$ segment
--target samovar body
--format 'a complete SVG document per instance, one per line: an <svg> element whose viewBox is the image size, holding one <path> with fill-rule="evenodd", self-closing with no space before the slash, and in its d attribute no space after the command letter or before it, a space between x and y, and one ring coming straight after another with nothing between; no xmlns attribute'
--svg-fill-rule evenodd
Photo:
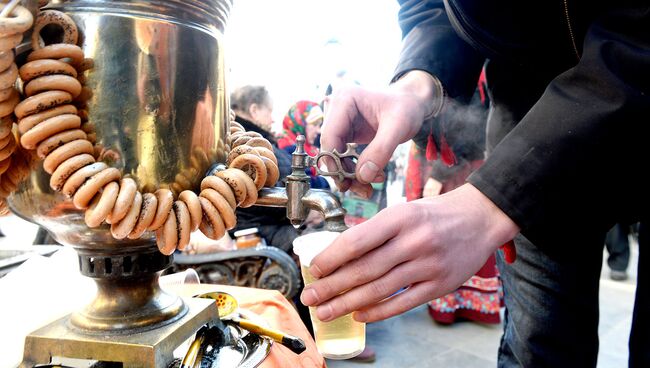
<svg viewBox="0 0 650 368"><path fill-rule="evenodd" d="M226 90L223 44L223 33L232 2L228 0L90 1L52 1L46 8L63 11L73 19L79 28L79 45L83 49L87 67L81 78L84 89L78 106L87 121L82 128L94 139L99 160L122 171L122 176L133 178L143 193L166 187L176 193L186 189L196 190L208 167L215 162L225 162L229 111ZM38 164L30 176L7 201L14 213L47 229L58 242L75 248L79 256L81 274L94 279L98 288L96 298L82 310L74 313L64 323L75 335L126 335L150 331L183 319L193 313L187 302L160 289L157 277L172 263L172 256L165 256L158 251L153 232L148 232L138 239L115 240L111 235L110 225L104 224L96 228L86 227L83 211L76 209L70 200L50 188L50 176ZM25 42L17 50L17 61L23 60L29 48ZM203 320L212 316L201 307L198 312ZM195 331L206 321L198 321L196 326L187 327Z"/></svg>

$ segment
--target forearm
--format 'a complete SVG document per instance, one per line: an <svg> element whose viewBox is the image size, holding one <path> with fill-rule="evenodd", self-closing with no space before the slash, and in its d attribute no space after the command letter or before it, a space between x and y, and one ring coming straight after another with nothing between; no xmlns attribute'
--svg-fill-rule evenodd
<svg viewBox="0 0 650 368"><path fill-rule="evenodd" d="M450 97L454 98L459 96L472 95L484 60L471 46L466 43L456 34L447 17L443 1L421 1L408 0L400 2L399 22L403 33L403 45L399 61L392 81L400 80L404 74L413 70L425 71L439 79Z"/></svg>

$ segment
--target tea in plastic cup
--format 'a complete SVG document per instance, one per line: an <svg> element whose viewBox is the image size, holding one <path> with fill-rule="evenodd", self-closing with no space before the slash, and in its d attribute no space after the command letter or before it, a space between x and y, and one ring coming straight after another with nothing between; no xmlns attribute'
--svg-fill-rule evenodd
<svg viewBox="0 0 650 368"><path fill-rule="evenodd" d="M351 313L328 322L323 322L316 317L316 307L309 307L310 317L313 325L315 340L318 350L326 359L348 359L358 355L365 349L365 324L354 320ZM293 241L293 249L300 259L302 276L305 286L316 280L308 271L314 257L327 248L340 233L325 231L300 236Z"/></svg>

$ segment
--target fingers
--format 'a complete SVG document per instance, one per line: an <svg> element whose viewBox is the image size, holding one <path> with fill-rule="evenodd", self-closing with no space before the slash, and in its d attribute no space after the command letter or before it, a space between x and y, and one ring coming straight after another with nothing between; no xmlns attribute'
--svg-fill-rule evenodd
<svg viewBox="0 0 650 368"><path fill-rule="evenodd" d="M363 90L356 88L343 88L328 98L328 110L323 122L321 133L321 147L323 151L332 151L335 149L342 153L345 149L345 144L353 142L361 143L358 138L354 136L355 127L353 125L360 115L355 102L357 93ZM329 171L336 171L336 165L328 156L321 159ZM337 186L341 191L345 191L350 188L351 181L347 179L343 181L337 181ZM375 130L369 127L365 132L372 130L372 136Z"/></svg>
<svg viewBox="0 0 650 368"><path fill-rule="evenodd" d="M316 316L322 321L330 321L341 316L357 311L365 311L384 301L392 295L397 296L398 291L408 285L405 280L404 273L416 273L412 263L405 263L393 269L386 275L361 286L355 288L323 304L319 305L316 309ZM423 302L426 302L432 299L428 299Z"/></svg>
<svg viewBox="0 0 650 368"><path fill-rule="evenodd" d="M335 240L327 249L315 257L310 267L310 271L314 277L320 278L331 273L339 267L344 264L361 257L368 252L382 245L390 239L397 235L401 222L390 216L391 211L383 211L373 218L363 223L349 229L344 232L339 236Z"/></svg>
<svg viewBox="0 0 650 368"><path fill-rule="evenodd" d="M336 149L342 152L346 142L350 142L353 138L353 130L352 123L358 114L358 110L354 102L353 93L346 90L336 94L330 100L328 112L325 116L323 123L321 137L321 146L324 151L330 151Z"/></svg>
<svg viewBox="0 0 650 368"><path fill-rule="evenodd" d="M409 109L404 107L410 103L402 97L397 97L386 92L373 92L358 88L345 88L334 94L330 100L322 131L321 141L323 150L343 150L346 143L354 142L368 145L361 154L356 167L356 180L362 184L368 184L374 182L382 182L384 178L383 170L398 145L413 135L414 125L411 114L405 114ZM332 170L331 161L324 159L328 169ZM345 183L338 187L346 190L349 185ZM367 194L367 188L360 193Z"/></svg>
<svg viewBox="0 0 650 368"><path fill-rule="evenodd" d="M355 288L359 288L380 278L408 259L410 255L397 243L393 241L379 248L377 248L358 259L352 261L344 265L332 274L305 287L306 292L304 298L301 298L303 304L308 305L319 304L332 298L337 296L343 292ZM344 300L348 298L348 294L355 295L350 297L354 299L357 293L351 291L345 294ZM374 297L377 293L366 294L366 300ZM396 290L403 286L405 283L400 283ZM383 295L378 301L389 295ZM356 305L357 308L363 305Z"/></svg>
<svg viewBox="0 0 650 368"><path fill-rule="evenodd" d="M384 182L384 169L391 158L393 153L397 147L397 145L401 143L400 136L391 131L392 127L388 127L384 124L379 127L378 132L374 138L362 152L360 155L356 170L357 180L362 183Z"/></svg>
<svg viewBox="0 0 650 368"><path fill-rule="evenodd" d="M435 281L427 281L414 284L404 291L380 302L358 311L353 314L353 318L358 321L368 323L386 319L403 313L418 306L423 304L444 294L439 288Z"/></svg>

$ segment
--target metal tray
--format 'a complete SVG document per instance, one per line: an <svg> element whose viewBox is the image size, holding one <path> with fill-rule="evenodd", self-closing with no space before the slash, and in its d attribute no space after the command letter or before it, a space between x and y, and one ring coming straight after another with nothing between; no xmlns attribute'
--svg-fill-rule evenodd
<svg viewBox="0 0 650 368"><path fill-rule="evenodd" d="M264 337L248 331L227 320L223 320L223 328L214 327L210 329L206 337L206 341L211 341L203 346L203 355L200 363L195 364L194 367L199 368L251 368L256 367L263 362L265 358L269 355L273 341L269 337ZM260 316L250 311L241 309L238 312L240 317L249 319L259 324L266 325L266 321ZM181 360L179 359L172 364L169 368L176 368L181 366Z"/></svg>

